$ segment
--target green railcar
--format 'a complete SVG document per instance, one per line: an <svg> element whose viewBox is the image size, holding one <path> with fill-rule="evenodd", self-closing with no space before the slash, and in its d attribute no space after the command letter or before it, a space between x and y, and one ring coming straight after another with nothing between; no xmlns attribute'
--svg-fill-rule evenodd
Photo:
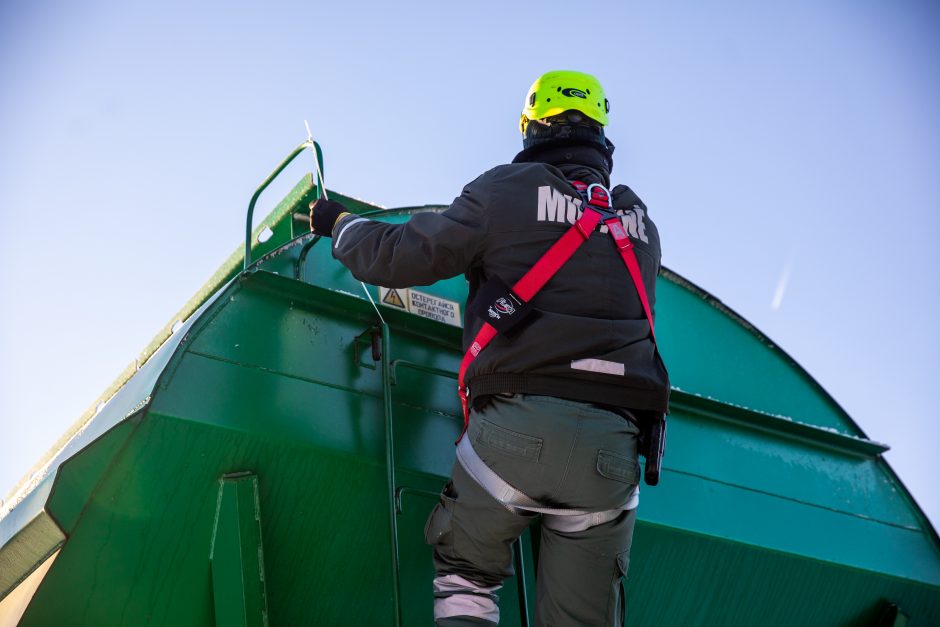
<svg viewBox="0 0 940 627"><path fill-rule="evenodd" d="M307 232L307 206L321 191L308 174L256 229L248 228L245 251L234 255L10 496L0 511L0 626L432 625L431 556L422 536L423 525L454 459L453 443L462 426L455 377L461 354L461 311L468 287L463 277L403 291L363 286L331 258L329 244ZM832 398L786 353L709 293L665 269L657 283L657 334L674 383L669 437L661 484L643 489L627 588L629 625L940 626L940 540L882 455L887 446L869 440ZM501 590L502 625L530 625L539 538L528 531L515 546L517 575ZM356 212L393 223L442 206L382 209L335 194Z"/></svg>

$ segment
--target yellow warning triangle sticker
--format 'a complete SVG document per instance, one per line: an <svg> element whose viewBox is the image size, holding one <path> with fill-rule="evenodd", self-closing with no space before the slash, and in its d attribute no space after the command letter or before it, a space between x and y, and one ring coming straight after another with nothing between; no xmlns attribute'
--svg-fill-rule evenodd
<svg viewBox="0 0 940 627"><path fill-rule="evenodd" d="M406 309L406 306L404 302L396 289L389 289L383 298L381 302L390 306L397 307L402 309Z"/></svg>

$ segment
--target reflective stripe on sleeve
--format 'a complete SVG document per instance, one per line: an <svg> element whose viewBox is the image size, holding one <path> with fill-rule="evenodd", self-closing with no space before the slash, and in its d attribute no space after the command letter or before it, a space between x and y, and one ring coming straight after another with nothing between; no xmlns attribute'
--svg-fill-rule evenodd
<svg viewBox="0 0 940 627"><path fill-rule="evenodd" d="M360 217L346 222L342 227L334 240L334 247L338 247L340 243L341 238L350 227L356 224L369 221L367 220L369 219Z"/></svg>

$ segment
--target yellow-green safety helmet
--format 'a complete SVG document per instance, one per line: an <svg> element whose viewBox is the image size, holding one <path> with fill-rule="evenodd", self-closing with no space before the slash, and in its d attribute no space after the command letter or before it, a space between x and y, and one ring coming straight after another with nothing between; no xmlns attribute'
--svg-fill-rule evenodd
<svg viewBox="0 0 940 627"><path fill-rule="evenodd" d="M535 81L528 91L520 122L520 130L524 133L528 121L554 116L568 110L577 110L604 126L608 124L609 103L600 82L592 75L574 71L553 71L544 74Z"/></svg>

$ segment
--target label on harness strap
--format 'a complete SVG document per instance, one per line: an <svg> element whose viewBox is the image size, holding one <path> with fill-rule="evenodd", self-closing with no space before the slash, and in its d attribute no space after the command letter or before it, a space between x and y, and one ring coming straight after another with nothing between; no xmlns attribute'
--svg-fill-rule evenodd
<svg viewBox="0 0 940 627"><path fill-rule="evenodd" d="M495 328L500 335L508 335L515 331L521 330L520 323L533 321L536 310L529 304L525 302L517 295L499 277L492 277L480 288L469 308L478 316Z"/></svg>

